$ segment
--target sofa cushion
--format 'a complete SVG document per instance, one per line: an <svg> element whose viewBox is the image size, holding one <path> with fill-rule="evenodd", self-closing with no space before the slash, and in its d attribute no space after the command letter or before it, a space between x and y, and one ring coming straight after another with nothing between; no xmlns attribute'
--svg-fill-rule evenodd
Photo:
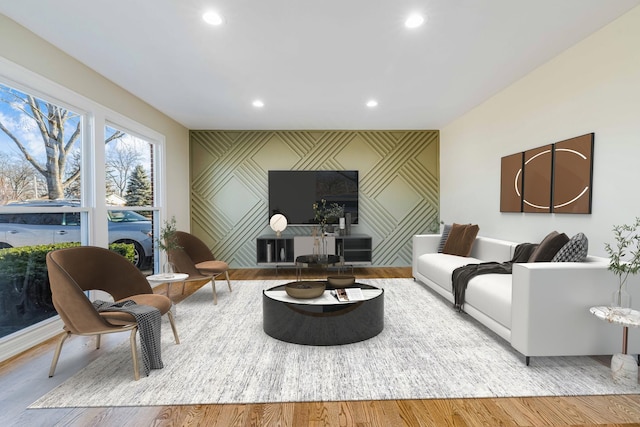
<svg viewBox="0 0 640 427"><path fill-rule="evenodd" d="M483 261L469 257L463 257L447 254L430 253L419 256L417 268L418 272L450 293L452 292L452 285L451 278L453 270L464 265L481 263Z"/></svg>
<svg viewBox="0 0 640 427"><path fill-rule="evenodd" d="M466 257L470 255L474 243L479 230L479 226L470 224L464 225L454 223L452 227L443 249L444 254L456 255Z"/></svg>
<svg viewBox="0 0 640 427"><path fill-rule="evenodd" d="M512 274L488 274L475 277L469 281L465 297L465 306L470 305L510 330L511 328Z"/></svg>
<svg viewBox="0 0 640 427"><path fill-rule="evenodd" d="M550 262L556 254L569 240L568 236L564 233L558 233L557 231L553 231L546 236L539 245L538 247L531 255L528 262Z"/></svg>
<svg viewBox="0 0 640 427"><path fill-rule="evenodd" d="M443 229L439 243L438 249L438 253L442 253L446 242L451 230L451 225L447 224L445 224Z"/></svg>
<svg viewBox="0 0 640 427"><path fill-rule="evenodd" d="M578 233L571 238L558 252L553 258L551 262L583 262L586 260L588 249L588 238L582 233Z"/></svg>

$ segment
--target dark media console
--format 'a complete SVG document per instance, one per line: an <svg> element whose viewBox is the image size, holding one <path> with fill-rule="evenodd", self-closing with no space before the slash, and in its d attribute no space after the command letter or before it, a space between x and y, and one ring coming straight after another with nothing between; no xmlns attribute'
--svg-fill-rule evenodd
<svg viewBox="0 0 640 427"><path fill-rule="evenodd" d="M295 256L306 255L310 253L298 253L301 249L296 250L294 242L294 236L287 236L277 237L274 235L264 235L257 238L256 245L257 265L262 266L275 266L273 267L295 266ZM364 234L354 234L350 235L330 237L335 240L334 254L343 257L343 263L350 265L370 265L372 262L372 237Z"/></svg>

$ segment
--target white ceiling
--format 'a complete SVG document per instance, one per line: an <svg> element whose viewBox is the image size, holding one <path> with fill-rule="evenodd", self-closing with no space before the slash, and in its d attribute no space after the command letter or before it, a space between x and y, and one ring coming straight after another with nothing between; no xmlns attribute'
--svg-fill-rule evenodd
<svg viewBox="0 0 640 427"><path fill-rule="evenodd" d="M190 129L439 129L638 4L640 0L229 0L0 0L1 12ZM227 21L220 27L207 26L200 17L209 7L218 10ZM426 14L427 22L419 29L409 30L402 25L410 11ZM371 97L377 99L380 105L373 110L364 106ZM262 110L250 105L256 97L265 101Z"/></svg>

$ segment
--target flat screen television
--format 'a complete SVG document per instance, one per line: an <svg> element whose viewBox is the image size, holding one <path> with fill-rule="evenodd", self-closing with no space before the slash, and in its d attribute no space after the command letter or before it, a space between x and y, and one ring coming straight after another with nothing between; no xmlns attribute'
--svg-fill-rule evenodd
<svg viewBox="0 0 640 427"><path fill-rule="evenodd" d="M358 224L358 170L321 170L313 171L291 170L273 170L268 172L269 214L269 218L276 213L280 213L284 215L290 225L306 225L315 223L313 207L313 203L319 203L322 199L326 200L326 206L336 203L344 208L345 213L351 213L352 224Z"/></svg>

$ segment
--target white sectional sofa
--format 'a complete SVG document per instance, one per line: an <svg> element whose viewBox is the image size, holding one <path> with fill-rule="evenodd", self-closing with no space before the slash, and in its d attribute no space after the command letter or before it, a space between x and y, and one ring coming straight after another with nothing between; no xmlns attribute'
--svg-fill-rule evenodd
<svg viewBox="0 0 640 427"><path fill-rule="evenodd" d="M622 345L622 327L599 320L588 311L591 306L608 305L617 280L608 269L608 259L588 256L586 262L543 262L514 264L512 274L488 274L475 277L469 281L464 304L464 311L507 341L524 356L527 365L531 356L607 355L620 353ZM483 237L476 237L470 256L466 257L438 253L440 234L413 236L413 277L449 301L453 311L452 273L455 268L465 265L486 262L504 262L512 259L517 243ZM636 330L629 330L629 353L635 354L640 352L640 333ZM640 293L631 288L632 301L640 301Z"/></svg>

